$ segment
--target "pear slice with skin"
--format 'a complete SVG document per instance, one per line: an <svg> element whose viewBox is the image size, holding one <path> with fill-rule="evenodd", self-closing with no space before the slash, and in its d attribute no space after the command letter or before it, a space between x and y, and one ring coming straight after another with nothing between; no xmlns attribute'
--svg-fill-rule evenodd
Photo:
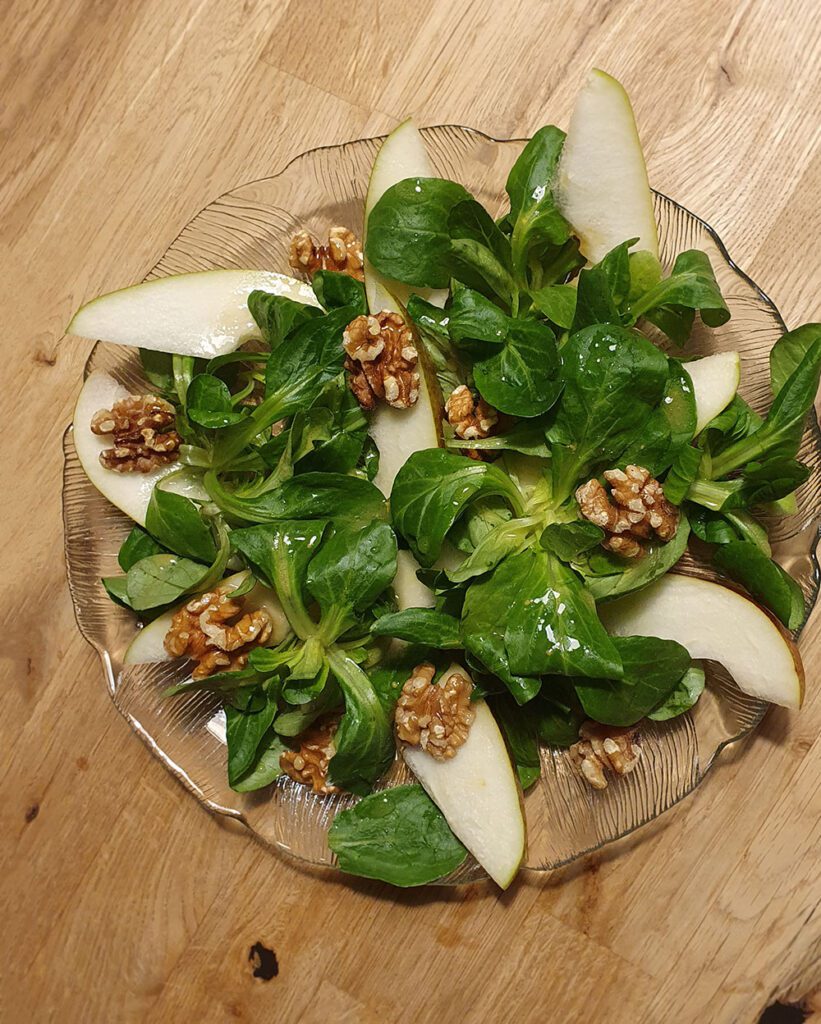
<svg viewBox="0 0 821 1024"><path fill-rule="evenodd" d="M194 599L196 595L190 595L182 602L153 620L139 631L125 652L123 662L128 665L176 660L165 650L164 640L170 628L174 614L187 603ZM290 625L275 593L261 583L257 583L243 598L243 608L247 611L262 609L268 613L272 623L272 634L266 646L275 646L291 633ZM237 589L248 577L246 570L220 581L220 588L230 591Z"/></svg>
<svg viewBox="0 0 821 1024"><path fill-rule="evenodd" d="M95 413L103 409L111 409L115 402L128 396L131 392L103 371L95 371L87 377L76 403L73 422L73 439L78 458L90 482L114 505L143 527L153 487L162 479L177 474L165 484L167 489L196 500L209 500L200 482L199 475L174 463L144 474L137 472L122 473L105 468L100 461L100 453L112 447L112 436L94 434L89 427Z"/></svg>
<svg viewBox="0 0 821 1024"><path fill-rule="evenodd" d="M451 829L493 880L504 890L512 881L524 857L525 833L520 791L501 732L485 701L480 699L472 704L475 715L466 741L451 759L441 761L434 758L420 747L403 746L403 757L414 774L444 815ZM468 675L460 665L454 663L437 681L442 682L454 672Z"/></svg>
<svg viewBox="0 0 821 1024"><path fill-rule="evenodd" d="M599 69L593 69L578 96L568 129L559 166L557 195L559 207L579 238L581 251L590 263L597 263L612 249L626 240L639 237L635 249L649 251L658 259L658 239L653 204L643 153L629 96L617 80Z"/></svg>
<svg viewBox="0 0 821 1024"><path fill-rule="evenodd" d="M250 293L257 289L286 297L300 303L317 306L318 302L310 286L291 277L268 271L246 270L212 270L161 278L100 296L83 306L68 325L67 333L108 342L187 356L208 358L234 351L243 341L259 335L259 330L248 309L247 301Z"/></svg>
<svg viewBox="0 0 821 1024"><path fill-rule="evenodd" d="M740 379L740 357L737 351L718 353L685 363L685 368L691 379L693 385L697 419L696 434L700 433L708 423L722 412L730 403L736 395Z"/></svg>
<svg viewBox="0 0 821 1024"><path fill-rule="evenodd" d="M653 636L676 641L684 646L693 658L712 660L722 664L742 691L752 696L792 709L800 708L804 694L804 672L800 656L793 642L772 616L754 602L733 589L711 581L669 573L640 592L598 606L599 613L608 632L618 636Z"/></svg>

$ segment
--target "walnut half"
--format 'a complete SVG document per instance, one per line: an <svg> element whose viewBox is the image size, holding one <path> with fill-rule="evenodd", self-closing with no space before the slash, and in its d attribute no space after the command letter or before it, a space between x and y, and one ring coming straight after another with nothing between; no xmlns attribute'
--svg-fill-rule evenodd
<svg viewBox="0 0 821 1024"><path fill-rule="evenodd" d="M664 542L669 541L676 533L679 521L679 510L666 499L662 486L644 466L628 465L624 471L617 469L606 471L604 477L611 487L610 496L599 480L591 479L577 489L575 495L581 514L608 534L602 544L604 548L624 557L637 557L643 553L642 541L654 536Z"/></svg>
<svg viewBox="0 0 821 1024"><path fill-rule="evenodd" d="M435 666L423 662L415 668L403 687L395 711L395 724L399 739L410 745L419 746L438 761L453 758L459 748L466 740L476 713L471 706L472 682L456 670L434 685Z"/></svg>
<svg viewBox="0 0 821 1024"><path fill-rule="evenodd" d="M107 469L119 472L134 472L147 473L177 460L181 439L175 428L175 409L169 402L152 395L135 395L116 401L110 410L100 410L93 415L90 425L91 432L99 436L112 435L113 447L100 452L100 462Z"/></svg>
<svg viewBox="0 0 821 1024"><path fill-rule="evenodd" d="M280 768L293 780L310 787L314 792L328 794L341 792L338 788L328 783L327 778L330 761L335 752L333 737L338 725L338 719L334 717L327 717L318 721L299 738L300 746L298 750L284 752L280 757Z"/></svg>
<svg viewBox="0 0 821 1024"><path fill-rule="evenodd" d="M291 239L289 262L293 269L312 277L316 270L322 269L346 273L360 281L364 280L362 244L352 230L342 226L334 226L330 228L328 244L319 246L307 231L301 231Z"/></svg>
<svg viewBox="0 0 821 1024"><path fill-rule="evenodd" d="M580 740L568 749L571 760L591 787L601 790L607 787L606 771L622 776L628 774L635 768L641 753L641 749L637 742L638 727L622 728L607 726L591 721L585 721L579 729Z"/></svg>
<svg viewBox="0 0 821 1024"><path fill-rule="evenodd" d="M454 389L445 403L445 410L449 424L453 427L455 435L465 440L477 440L487 438L498 424L498 413L478 395L474 395L467 386L463 384Z"/></svg>
<svg viewBox="0 0 821 1024"><path fill-rule="evenodd" d="M263 608L244 613L242 599L231 599L230 594L219 588L196 596L174 614L171 625L164 639L164 647L171 657L189 657L198 663L191 674L194 679L201 679L218 672L242 668L246 664L249 651L255 646L264 644L270 637L273 623Z"/></svg>
<svg viewBox="0 0 821 1024"><path fill-rule="evenodd" d="M412 332L400 315L389 311L383 311L375 315L357 316L343 332L343 345L346 355L345 365L351 390L364 410L373 410L381 399L394 408L405 409L416 403L419 394L420 378L417 368L418 356Z"/></svg>

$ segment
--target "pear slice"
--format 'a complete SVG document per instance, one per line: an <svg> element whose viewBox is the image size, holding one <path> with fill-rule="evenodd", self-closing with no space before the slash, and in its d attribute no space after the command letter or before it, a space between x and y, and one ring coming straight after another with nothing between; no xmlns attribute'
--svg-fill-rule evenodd
<svg viewBox="0 0 821 1024"><path fill-rule="evenodd" d="M565 141L558 174L558 205L579 238L582 254L592 263L597 263L614 247L631 238L638 237L637 250L648 250L658 258L658 238L651 193L642 149L631 104L625 90L613 77L598 69L593 69L577 98Z"/></svg>
<svg viewBox="0 0 821 1024"><path fill-rule="evenodd" d="M87 338L187 356L209 358L233 351L250 336L258 336L258 328L248 309L247 300L251 291L258 289L280 295L301 303L316 306L318 302L310 286L285 275L267 271L245 270L215 270L178 275L154 280L100 296L83 306L68 325L67 332Z"/></svg>
<svg viewBox="0 0 821 1024"><path fill-rule="evenodd" d="M509 885L521 864L525 850L525 830L519 788L502 735L485 701L480 699L472 704L475 714L466 741L451 760L439 761L419 747L403 746L403 757L414 774L444 815L451 829L495 882L503 889ZM461 666L454 664L440 678L439 683L455 672L468 675Z"/></svg>
<svg viewBox="0 0 821 1024"><path fill-rule="evenodd" d="M147 663L164 662L174 660L165 649L164 640L169 630L174 614L185 604L192 600L195 595L191 595L178 605L157 617L139 631L125 652L123 662L129 665ZM272 623L272 634L266 646L274 646L281 642L291 632L290 625L275 593L261 583L257 583L244 597L244 608L248 611L263 609L268 613ZM219 586L229 591L237 589L247 578L247 571L242 571L221 581Z"/></svg>
<svg viewBox="0 0 821 1024"><path fill-rule="evenodd" d="M100 463L100 452L112 447L112 437L93 434L90 428L91 420L97 411L111 408L117 400L127 397L131 392L103 371L95 371L88 376L82 388L75 407L73 423L73 439L78 458L90 482L114 505L140 525L145 525L145 518L152 490L158 481L172 474L177 474L166 485L170 490L196 500L208 500L207 492L203 489L198 473L180 467L177 463L161 467L149 473L121 473L107 469Z"/></svg>
<svg viewBox="0 0 821 1024"><path fill-rule="evenodd" d="M737 351L718 353L685 363L685 368L693 383L697 417L696 434L700 433L708 423L722 412L735 397L740 380L740 357Z"/></svg>
<svg viewBox="0 0 821 1024"><path fill-rule="evenodd" d="M397 473L413 452L440 446L442 441L441 421L443 413L433 371L425 365L424 355L421 351L418 369L420 377L419 398L409 409L395 409L382 402L370 416L369 431L380 453L379 468L373 483L388 497ZM409 177L430 177L433 173L421 135L409 118L398 126L384 141L375 158L369 181L365 205L365 227L371 210L388 188ZM411 290L401 283L385 279L366 259L364 266L366 291L369 308L373 313L389 310L403 314ZM415 571L420 567L409 553L401 553L394 588L400 607L433 606L433 593L416 579ZM441 307L446 301L447 291L420 291L428 300Z"/></svg>
<svg viewBox="0 0 821 1024"><path fill-rule="evenodd" d="M677 641L687 649L693 658L713 660L722 664L742 691L754 697L793 709L801 707L804 693L804 671L799 654L792 641L771 616L755 603L733 589L710 581L670 573L637 593L599 606L599 612L608 631L619 636L653 636Z"/></svg>

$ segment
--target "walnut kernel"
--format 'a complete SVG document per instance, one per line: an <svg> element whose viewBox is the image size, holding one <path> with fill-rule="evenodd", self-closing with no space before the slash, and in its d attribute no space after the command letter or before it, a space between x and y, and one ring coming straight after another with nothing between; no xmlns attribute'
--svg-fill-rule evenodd
<svg viewBox="0 0 821 1024"><path fill-rule="evenodd" d="M605 770L620 776L628 774L635 768L641 753L641 748L637 742L637 727L622 728L604 725L586 720L579 729L580 740L569 748L569 757L590 786L596 789L604 789L608 785Z"/></svg>
<svg viewBox="0 0 821 1024"><path fill-rule="evenodd" d="M418 355L412 332L400 315L383 310L380 314L356 317L343 332L343 346L346 353L345 368L348 372L350 388L364 410L374 410L378 400L383 400L393 407L403 409L408 408L418 400L420 377L417 369Z"/></svg>
<svg viewBox="0 0 821 1024"><path fill-rule="evenodd" d="M312 277L316 270L321 269L346 273L360 281L364 279L362 243L352 231L342 226L334 226L330 229L328 244L318 246L307 231L301 231L291 239L289 261L292 268Z"/></svg>
<svg viewBox="0 0 821 1024"><path fill-rule="evenodd" d="M628 465L625 471L615 469L604 472L604 477L611 487L610 495L598 480L591 479L577 489L575 495L581 514L587 519L604 530L607 535L601 546L624 557L637 557L643 553L642 541L653 536L666 543L675 535L679 521L679 510L666 499L662 486L644 466Z"/></svg>
<svg viewBox="0 0 821 1024"><path fill-rule="evenodd" d="M173 463L177 459L181 438L174 428L176 411L170 403L153 395L135 395L116 401L110 410L100 410L93 415L90 425L91 431L98 436L113 435L113 447L102 451L99 456L101 464L107 469L119 472L133 472L148 473L161 466Z"/></svg>
<svg viewBox="0 0 821 1024"><path fill-rule="evenodd" d="M395 723L399 739L411 745L417 745L437 760L451 759L466 740L475 715L470 700L473 687L469 679L458 671L452 672L437 684L433 683L434 665L423 663L415 668L403 687L395 711Z"/></svg>
<svg viewBox="0 0 821 1024"><path fill-rule="evenodd" d="M299 751L285 751L280 757L280 767L293 780L311 787L314 792L328 794L341 792L338 788L327 782L329 763L335 752L333 737L338 725L338 719L331 717L319 720L299 738L300 742Z"/></svg>
<svg viewBox="0 0 821 1024"><path fill-rule="evenodd" d="M195 597L174 614L170 628L164 639L164 647L171 657L188 657L198 663L191 674L194 679L204 678L217 672L242 668L247 662L248 652L254 647L264 644L271 636L272 622L264 608L243 613L242 599L231 599L230 593L218 588Z"/></svg>

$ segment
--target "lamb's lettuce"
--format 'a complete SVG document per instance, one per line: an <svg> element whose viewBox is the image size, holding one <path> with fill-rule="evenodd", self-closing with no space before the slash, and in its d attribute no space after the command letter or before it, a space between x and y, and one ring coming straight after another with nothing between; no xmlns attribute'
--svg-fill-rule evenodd
<svg viewBox="0 0 821 1024"><path fill-rule="evenodd" d="M371 794L351 808L340 813L335 817L328 834L328 843L343 871L364 877L376 879L401 887L427 884L452 872L466 859L467 852L451 831L440 811L419 785L406 785Z"/></svg>

